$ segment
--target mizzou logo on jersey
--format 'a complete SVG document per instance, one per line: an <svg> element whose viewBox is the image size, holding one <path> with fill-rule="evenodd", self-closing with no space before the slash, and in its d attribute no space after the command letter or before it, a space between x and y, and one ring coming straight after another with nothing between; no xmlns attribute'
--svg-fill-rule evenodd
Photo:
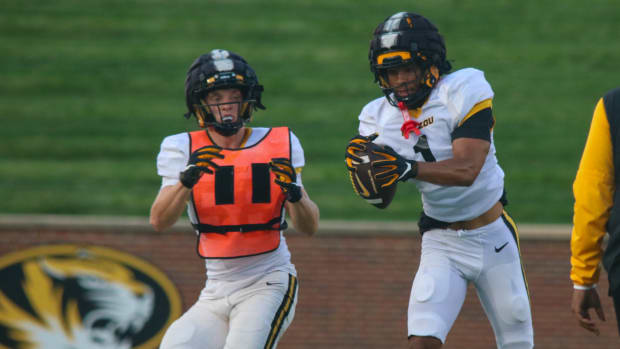
<svg viewBox="0 0 620 349"><path fill-rule="evenodd" d="M126 349L130 348L149 349L157 347L165 330L181 313L181 301L178 292L170 280L154 266L136 257L111 249L93 246L56 245L31 248L0 257L0 348L29 349L83 348L114 349Z"/></svg>
<svg viewBox="0 0 620 349"><path fill-rule="evenodd" d="M427 118L420 122L418 128L421 129L425 127L430 126L434 121L434 117L432 116L428 118Z"/></svg>

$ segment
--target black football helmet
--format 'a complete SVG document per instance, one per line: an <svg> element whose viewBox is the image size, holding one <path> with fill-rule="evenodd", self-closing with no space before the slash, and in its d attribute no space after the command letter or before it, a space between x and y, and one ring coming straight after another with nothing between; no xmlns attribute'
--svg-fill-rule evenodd
<svg viewBox="0 0 620 349"><path fill-rule="evenodd" d="M261 102L261 95L264 89L259 83L255 72L241 56L226 50L216 49L207 54L203 54L194 61L188 70L185 85L185 91L186 103L188 111L184 116L189 119L193 114L196 118L200 127L214 126L217 132L226 136L234 134L246 123L250 121L252 114L257 108L266 109ZM214 90L236 88L242 92L243 98L239 110L239 119L235 122L221 123L217 121L211 109L213 107L206 104L205 99L208 93Z"/></svg>
<svg viewBox="0 0 620 349"><path fill-rule="evenodd" d="M423 16L407 12L399 12L387 18L378 25L370 42L369 58L371 71L390 103L395 106L401 101L410 109L416 109L423 105L431 91L441 76L451 70L451 65L446 59L446 49L444 40L435 25ZM387 77L387 69L403 66L411 64L417 65L423 74L419 82L420 88L415 92L404 97L394 93L393 88L389 85Z"/></svg>

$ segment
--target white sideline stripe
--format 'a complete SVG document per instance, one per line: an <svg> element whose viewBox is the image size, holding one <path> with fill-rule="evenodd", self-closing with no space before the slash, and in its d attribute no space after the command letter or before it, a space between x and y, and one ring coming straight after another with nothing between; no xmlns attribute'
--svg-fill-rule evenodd
<svg viewBox="0 0 620 349"><path fill-rule="evenodd" d="M115 216L61 215L36 215L14 214L0 214L0 231L25 230L66 230L70 231L79 230L93 230L119 232L143 232L156 233L150 225L147 217ZM318 235L323 237L342 235L363 236L376 234L395 235L418 235L417 221L358 221L336 220L320 220ZM517 224L520 239L533 240L570 240L572 225L552 224ZM170 230L194 233L186 218L181 218ZM286 233L297 233L292 227Z"/></svg>

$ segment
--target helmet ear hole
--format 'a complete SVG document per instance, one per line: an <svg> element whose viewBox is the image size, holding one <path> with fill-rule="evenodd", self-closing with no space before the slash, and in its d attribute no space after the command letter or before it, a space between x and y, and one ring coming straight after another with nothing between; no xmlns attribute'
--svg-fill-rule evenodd
<svg viewBox="0 0 620 349"><path fill-rule="evenodd" d="M205 128L205 116L203 110L204 108L208 108L208 106L204 106L200 105L199 107L198 104L195 108L195 112L196 118L200 128Z"/></svg>
<svg viewBox="0 0 620 349"><path fill-rule="evenodd" d="M378 79L381 87L384 88L389 88L389 85L387 80L384 75L386 74L384 73L382 73L378 75Z"/></svg>
<svg viewBox="0 0 620 349"><path fill-rule="evenodd" d="M434 65L432 65L428 70L426 74L426 78L424 84L430 88L433 88L439 78L439 72L438 68Z"/></svg>
<svg viewBox="0 0 620 349"><path fill-rule="evenodd" d="M246 122L248 122L252 119L251 118L252 111L250 107L250 103L246 102L242 102L240 106L240 110L239 115L244 118Z"/></svg>

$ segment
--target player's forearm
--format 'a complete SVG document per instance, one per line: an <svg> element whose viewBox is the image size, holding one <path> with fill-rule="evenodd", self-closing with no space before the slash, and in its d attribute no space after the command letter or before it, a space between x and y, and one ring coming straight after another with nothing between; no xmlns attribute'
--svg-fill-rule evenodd
<svg viewBox="0 0 620 349"><path fill-rule="evenodd" d="M185 188L179 181L176 185L162 188L151 208L150 217L150 223L156 231L161 231L173 225L179 218L182 214L186 206L192 190Z"/></svg>
<svg viewBox="0 0 620 349"><path fill-rule="evenodd" d="M298 231L306 234L311 235L317 232L320 213L318 207L309 197L302 187L302 198L297 202L294 203L286 202L286 208L291 219L293 227Z"/></svg>
<svg viewBox="0 0 620 349"><path fill-rule="evenodd" d="M470 161L455 159L449 159L437 162L418 162L418 173L415 179L435 184L447 186L468 186L472 185L479 173L481 168Z"/></svg>

